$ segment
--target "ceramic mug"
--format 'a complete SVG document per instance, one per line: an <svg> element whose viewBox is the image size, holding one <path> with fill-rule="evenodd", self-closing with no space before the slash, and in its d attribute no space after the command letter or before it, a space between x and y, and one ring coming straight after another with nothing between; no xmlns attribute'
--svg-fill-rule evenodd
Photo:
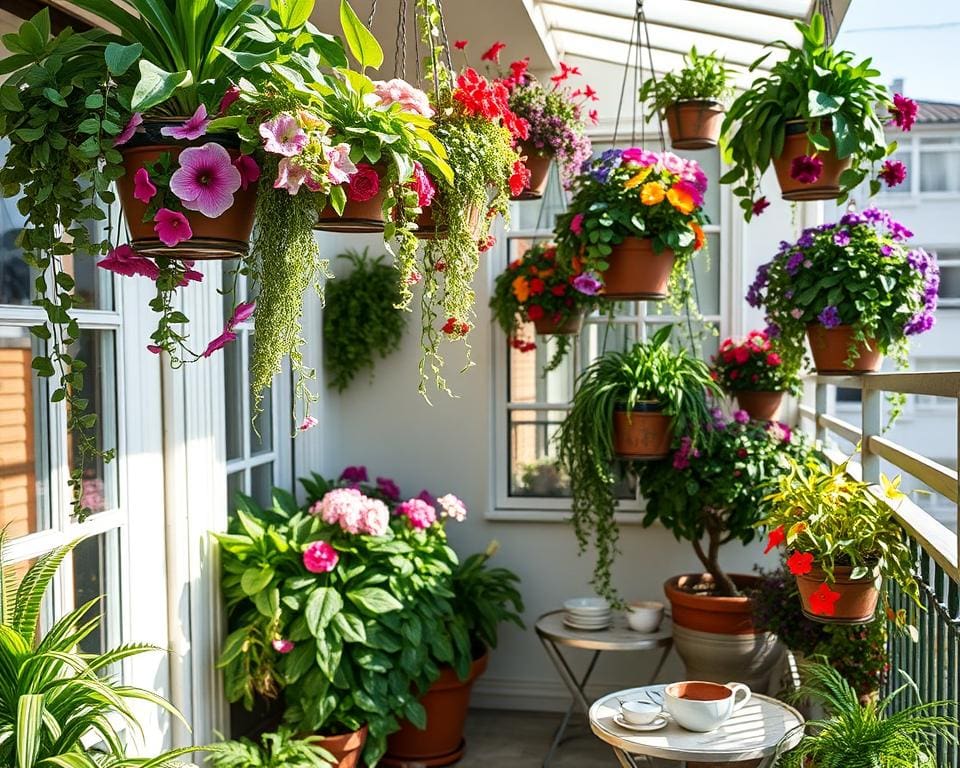
<svg viewBox="0 0 960 768"><path fill-rule="evenodd" d="M662 620L664 609L663 603L652 601L635 601L628 604L626 615L629 626L632 630L643 633L652 633L658 629Z"/></svg>
<svg viewBox="0 0 960 768"><path fill-rule="evenodd" d="M748 686L740 683L730 683L723 685L717 683L698 681L687 681L668 685L665 689L665 706L668 712L679 725L688 730L698 732L708 732L717 729L735 712L744 706L751 699L751 692Z"/></svg>
<svg viewBox="0 0 960 768"><path fill-rule="evenodd" d="M648 725L661 715L662 709L661 705L650 701L644 701L637 700L633 701L622 701L620 707L622 716L624 720L633 725Z"/></svg>

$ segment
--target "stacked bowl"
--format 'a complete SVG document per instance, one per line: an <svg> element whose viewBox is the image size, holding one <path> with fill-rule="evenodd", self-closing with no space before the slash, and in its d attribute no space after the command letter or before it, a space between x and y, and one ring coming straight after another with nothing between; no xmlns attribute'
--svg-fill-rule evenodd
<svg viewBox="0 0 960 768"><path fill-rule="evenodd" d="M595 631L604 630L610 627L612 620L612 613L609 603L604 598L596 597L580 597L565 601L564 606L565 611L564 624L571 629L586 631Z"/></svg>

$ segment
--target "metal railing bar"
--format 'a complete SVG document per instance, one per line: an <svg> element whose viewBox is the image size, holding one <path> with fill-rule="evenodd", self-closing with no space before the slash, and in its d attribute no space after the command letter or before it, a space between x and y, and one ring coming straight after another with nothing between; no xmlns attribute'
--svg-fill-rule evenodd
<svg viewBox="0 0 960 768"><path fill-rule="evenodd" d="M816 421L818 425L842 437L850 442L856 444L862 439L862 433L860 429L850 423L828 414L820 414Z"/></svg>
<svg viewBox="0 0 960 768"><path fill-rule="evenodd" d="M860 377L863 382L863 390L878 390L908 394L937 396L956 399L960 396L960 371L925 371L910 373L885 373L867 374Z"/></svg>
<svg viewBox="0 0 960 768"><path fill-rule="evenodd" d="M872 435L868 441L871 452L887 460L954 502L958 502L958 472L901 446L883 437Z"/></svg>

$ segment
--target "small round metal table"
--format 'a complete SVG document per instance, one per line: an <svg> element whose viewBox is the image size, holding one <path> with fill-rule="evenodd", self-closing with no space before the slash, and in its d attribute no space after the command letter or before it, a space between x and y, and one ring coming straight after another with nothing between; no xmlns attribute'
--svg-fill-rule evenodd
<svg viewBox="0 0 960 768"><path fill-rule="evenodd" d="M584 691L599 657L602 652L647 651L661 649L661 654L655 669L650 678L651 683L656 680L672 647L672 624L666 616L657 631L652 633L640 633L630 629L623 614L615 613L611 628L597 631L588 631L569 628L563 622L565 611L559 610L544 614L537 621L535 627L536 632L562 680L571 693L572 700L556 732L543 764L545 768L563 739L575 709L579 708L586 718L590 708L590 703ZM576 649L593 651L585 673L579 680L560 651L561 646Z"/></svg>
<svg viewBox="0 0 960 768"><path fill-rule="evenodd" d="M614 717L620 713L620 700L645 699L661 702L664 685L654 685L612 693L596 701L589 710L590 726L596 736L611 746L623 768L638 768L637 757L658 758L685 763L689 761L719 763L759 760L761 766L773 766L779 744L785 749L795 747L802 737L803 717L797 710L775 699L755 693L748 702L718 729L707 733L689 732L670 720L661 730L642 732L631 731L616 724Z"/></svg>

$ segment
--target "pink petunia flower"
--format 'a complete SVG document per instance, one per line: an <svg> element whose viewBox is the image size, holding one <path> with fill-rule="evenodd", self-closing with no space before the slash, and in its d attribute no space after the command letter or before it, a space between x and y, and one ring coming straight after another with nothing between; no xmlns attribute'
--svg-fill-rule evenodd
<svg viewBox="0 0 960 768"><path fill-rule="evenodd" d="M660 161L664 169L670 173L678 176L686 169L686 160L671 152L664 152L660 157Z"/></svg>
<svg viewBox="0 0 960 768"><path fill-rule="evenodd" d="M173 247L182 242L189 240L193 235L189 222L183 213L166 208L160 208L154 218L154 229L159 239L168 247Z"/></svg>
<svg viewBox="0 0 960 768"><path fill-rule="evenodd" d="M583 229L583 222L585 217L583 213L577 213L571 219L569 227L570 231L576 236L581 236Z"/></svg>
<svg viewBox="0 0 960 768"><path fill-rule="evenodd" d="M624 164L640 167L649 167L655 165L659 159L657 153L637 147L631 147L624 150L621 155L621 159Z"/></svg>
<svg viewBox="0 0 960 768"><path fill-rule="evenodd" d="M209 142L199 147L190 147L183 150L179 157L179 167L172 175L170 181L170 189L180 200L184 207L189 210L197 211L209 218L218 218L234 204L234 193L241 187L241 174L233 164L228 151L219 144Z"/></svg>
<svg viewBox="0 0 960 768"><path fill-rule="evenodd" d="M242 302L234 308L231 316L226 324L226 330L232 330L237 326L249 320L253 315L256 308L256 302Z"/></svg>
<svg viewBox="0 0 960 768"><path fill-rule="evenodd" d="M589 296L593 296L597 294L604 284L592 273L586 272L574 278L572 285L580 293Z"/></svg>
<svg viewBox="0 0 960 768"><path fill-rule="evenodd" d="M201 282L204 277L202 273L191 268L187 267L182 275L177 287L185 287L191 282Z"/></svg>
<svg viewBox="0 0 960 768"><path fill-rule="evenodd" d="M463 522L466 518L468 513L465 505L458 497L451 493L440 497L437 501L441 508L443 517L451 518L459 522Z"/></svg>
<svg viewBox="0 0 960 768"><path fill-rule="evenodd" d="M795 180L803 184L811 184L815 182L820 178L823 168L823 162L819 157L813 156L802 155L793 158L791 165L790 176Z"/></svg>
<svg viewBox="0 0 960 768"><path fill-rule="evenodd" d="M236 86L232 84L225 92L218 106L218 115L223 117L232 105L240 98L240 89Z"/></svg>
<svg viewBox="0 0 960 768"><path fill-rule="evenodd" d="M163 348L157 345L147 345L146 348L148 351L155 355L159 355L163 350Z"/></svg>
<svg viewBox="0 0 960 768"><path fill-rule="evenodd" d="M344 142L335 146L326 147L324 151L325 157L329 165L328 174L329 180L334 184L341 184L349 182L350 177L357 172L357 166L350 160L350 146Z"/></svg>
<svg viewBox="0 0 960 768"><path fill-rule="evenodd" d="M298 427L298 431L304 432L318 425L319 423L318 419L312 416L306 416L302 422Z"/></svg>
<svg viewBox="0 0 960 768"><path fill-rule="evenodd" d="M161 129L161 135L182 140L194 140L206 134L208 125L211 121L207 114L206 108L204 104L200 104L196 111L187 121L180 125L176 126L167 126Z"/></svg>
<svg viewBox="0 0 960 768"><path fill-rule="evenodd" d="M398 78L394 78L388 81L374 81L374 92L383 105L399 104L403 111L418 114L429 119L434 115L434 111L430 105L429 100L425 92L415 87L404 80Z"/></svg>
<svg viewBox="0 0 960 768"><path fill-rule="evenodd" d="M294 649L295 645L293 642L287 639L279 638L274 638L271 643L273 648L277 653L284 654L288 654Z"/></svg>
<svg viewBox="0 0 960 768"><path fill-rule="evenodd" d="M259 133L264 139L264 149L268 152L290 157L300 154L308 143L308 137L294 117L286 113L282 113L274 119L263 123L259 127Z"/></svg>
<svg viewBox="0 0 960 768"><path fill-rule="evenodd" d="M135 173L133 177L134 188L133 197L147 205L154 196L157 194L157 188L152 182L150 178L149 173L145 167L141 167Z"/></svg>
<svg viewBox="0 0 960 768"><path fill-rule="evenodd" d="M222 333L210 341L202 354L203 357L208 358L231 342L236 340L237 336L233 331L225 329Z"/></svg>
<svg viewBox="0 0 960 768"><path fill-rule="evenodd" d="M310 573L328 573L335 568L339 560L339 556L335 549L328 543L322 540L312 542L303 553L302 557L304 566Z"/></svg>
<svg viewBox="0 0 960 768"><path fill-rule="evenodd" d="M115 147L120 146L129 142L136 132L137 128L143 123L143 118L140 112L134 112L131 116L127 124L118 136L114 138L113 145Z"/></svg>
<svg viewBox="0 0 960 768"><path fill-rule="evenodd" d="M883 164L878 174L878 178L884 181L888 187L893 187L901 184L905 181L907 174L907 170L905 164L900 161L887 159Z"/></svg>
<svg viewBox="0 0 960 768"><path fill-rule="evenodd" d="M287 157L285 157L279 161L277 177L273 185L275 189L286 189L290 195L296 195L302 186L306 183L309 176L307 169L296 163L296 161Z"/></svg>
<svg viewBox="0 0 960 768"><path fill-rule="evenodd" d="M97 263L97 267L125 276L143 276L155 281L159 276L159 269L153 261L140 255L128 244L122 244L108 252L107 256Z"/></svg>
<svg viewBox="0 0 960 768"><path fill-rule="evenodd" d="M410 183L411 188L417 192L418 198L418 205L422 208L430 206L436 193L436 188L429 176L421 164L415 160L414 167L413 179Z"/></svg>
<svg viewBox="0 0 960 768"><path fill-rule="evenodd" d="M240 186L242 190L246 190L250 184L257 182L261 175L261 171L254 158L250 155L240 155L233 163L240 175Z"/></svg>

